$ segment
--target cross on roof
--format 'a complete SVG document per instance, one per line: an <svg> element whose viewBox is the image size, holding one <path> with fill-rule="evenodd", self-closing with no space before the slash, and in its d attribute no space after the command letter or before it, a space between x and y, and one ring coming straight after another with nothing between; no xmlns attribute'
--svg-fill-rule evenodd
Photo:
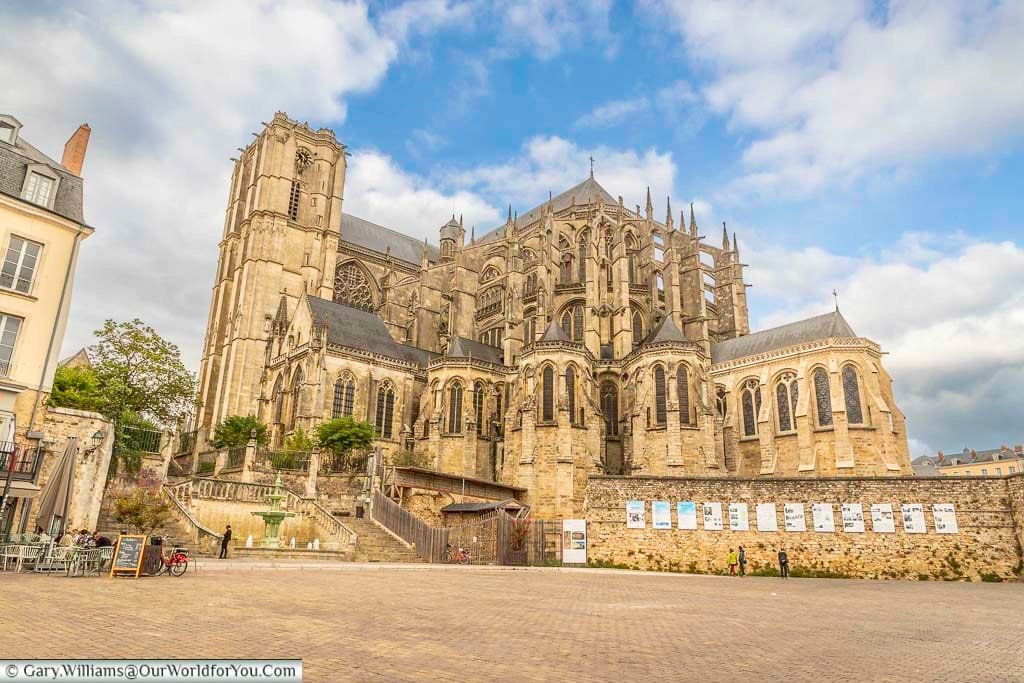
<svg viewBox="0 0 1024 683"><path fill-rule="evenodd" d="M590 164L590 177L593 178L594 176L594 159L591 155L589 158Z"/></svg>

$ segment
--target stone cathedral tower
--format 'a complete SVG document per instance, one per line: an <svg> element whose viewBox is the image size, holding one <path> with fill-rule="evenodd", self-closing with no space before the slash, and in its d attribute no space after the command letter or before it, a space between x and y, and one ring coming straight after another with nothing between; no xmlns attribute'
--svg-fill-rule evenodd
<svg viewBox="0 0 1024 683"><path fill-rule="evenodd" d="M200 410L198 427L205 433L228 415L258 415L260 383L274 327L287 329L289 313L303 294L331 299L341 220L346 163L345 150L330 129L313 130L278 112L235 161L200 370Z"/></svg>

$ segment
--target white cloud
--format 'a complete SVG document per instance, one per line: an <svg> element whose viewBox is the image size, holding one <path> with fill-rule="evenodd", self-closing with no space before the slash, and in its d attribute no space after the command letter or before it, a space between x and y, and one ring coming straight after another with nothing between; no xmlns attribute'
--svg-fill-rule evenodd
<svg viewBox="0 0 1024 683"><path fill-rule="evenodd" d="M744 172L733 189L766 192L808 193L837 182L851 182L868 173L891 170L898 174L931 157L977 153L1024 132L1024 41L1024 3L978 3L967 0L906 0L885 4L881 9L860 0L829 2L790 0L781 3L762 0L667 0L657 3L684 36L691 57L710 71L711 81L702 91L712 109L729 117L731 127L759 134L743 151Z"/></svg>
<svg viewBox="0 0 1024 683"><path fill-rule="evenodd" d="M577 120L575 126L583 128L604 128L617 125L638 114L646 111L650 107L650 102L645 96L632 99L610 101L597 107Z"/></svg>
<svg viewBox="0 0 1024 683"><path fill-rule="evenodd" d="M968 446L980 449L1021 438L1020 418L1024 395L1024 290L1018 285L1024 268L1024 248L1013 243L967 242L962 235L933 235L913 233L904 235L896 248L875 256L853 259L815 248L792 251L776 248L761 249L755 240L744 248L743 259L751 264L747 274L753 305L770 310L754 322L758 330L820 313L833 308L832 288L838 289L840 309L857 333L879 342L888 354L884 363L894 378L897 404L908 414L908 431L918 447L945 448ZM1018 433L1005 433L1008 426L1018 429Z"/></svg>
<svg viewBox="0 0 1024 683"><path fill-rule="evenodd" d="M619 39L609 31L609 15L613 0L510 0L498 5L500 18L502 42L508 50L517 51L525 49L541 59L550 59L560 54L563 50L577 48L585 42L591 40L604 47L604 53L610 57L618 51Z"/></svg>

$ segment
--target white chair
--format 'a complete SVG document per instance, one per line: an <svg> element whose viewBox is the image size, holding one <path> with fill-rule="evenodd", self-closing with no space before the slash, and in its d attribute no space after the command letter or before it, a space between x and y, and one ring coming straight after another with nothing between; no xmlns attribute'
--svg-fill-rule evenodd
<svg viewBox="0 0 1024 683"><path fill-rule="evenodd" d="M3 570L7 571L8 562L10 561L17 562L20 556L20 546L16 544L8 544L3 546L2 550L0 550L0 559L2 559L3 565Z"/></svg>
<svg viewBox="0 0 1024 683"><path fill-rule="evenodd" d="M17 546L19 551L17 559L16 572L20 572L23 564L30 563L34 568L43 550L40 546L30 545Z"/></svg>
<svg viewBox="0 0 1024 683"><path fill-rule="evenodd" d="M76 548L72 546L54 546L50 555L46 562L46 568L51 574L56 569L62 569L67 572L73 560Z"/></svg>

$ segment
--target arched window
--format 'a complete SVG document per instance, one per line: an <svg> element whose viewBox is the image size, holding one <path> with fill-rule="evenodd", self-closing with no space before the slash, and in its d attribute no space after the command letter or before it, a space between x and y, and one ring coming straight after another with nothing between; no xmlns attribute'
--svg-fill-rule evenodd
<svg viewBox="0 0 1024 683"><path fill-rule="evenodd" d="M524 344L532 344L536 339L536 333L537 329L536 320L536 313L535 309L527 309L524 313Z"/></svg>
<svg viewBox="0 0 1024 683"><path fill-rule="evenodd" d="M583 305L576 304L566 309L563 314L561 320L561 327L564 333L573 341L578 343L583 341Z"/></svg>
<svg viewBox="0 0 1024 683"><path fill-rule="evenodd" d="M537 276L536 272L530 272L526 277L525 281L524 296L529 296L535 294L537 290Z"/></svg>
<svg viewBox="0 0 1024 683"><path fill-rule="evenodd" d="M448 413L448 432L454 434L462 433L462 408L463 388L461 382L456 380L452 382L449 388Z"/></svg>
<svg viewBox="0 0 1024 683"><path fill-rule="evenodd" d="M334 289L334 301L340 303L364 310L372 311L374 307L372 289L364 271L358 263L350 261L338 265L335 272Z"/></svg>
<svg viewBox="0 0 1024 683"><path fill-rule="evenodd" d="M492 419L494 420L495 436L501 437L503 432L503 427L504 409L506 404L504 400L504 393L507 389L505 384L497 384L494 393L494 409L492 415Z"/></svg>
<svg viewBox="0 0 1024 683"><path fill-rule="evenodd" d="M499 271L493 266L488 266L483 272L480 279L480 283L485 283L495 279L500 275Z"/></svg>
<svg viewBox="0 0 1024 683"><path fill-rule="evenodd" d="M656 366L654 370L655 411L655 424L659 426L663 426L667 420L666 393L665 370L660 366Z"/></svg>
<svg viewBox="0 0 1024 683"><path fill-rule="evenodd" d="M664 303L665 301L665 284L664 279L662 273L659 272L655 274L656 295L659 302Z"/></svg>
<svg viewBox="0 0 1024 683"><path fill-rule="evenodd" d="M274 424L283 424L284 397L283 386L283 376L278 376L273 389L271 397L271 401L273 406Z"/></svg>
<svg viewBox="0 0 1024 683"><path fill-rule="evenodd" d="M578 283L585 283L587 278L586 275L587 249L589 238L589 231L584 231L580 236L578 243Z"/></svg>
<svg viewBox="0 0 1024 683"><path fill-rule="evenodd" d="M454 242L450 240L441 240L440 249L440 256L443 258L451 258L454 246Z"/></svg>
<svg viewBox="0 0 1024 683"><path fill-rule="evenodd" d="M577 424L576 407L576 374L574 368L571 366L566 369L565 378L565 388L567 399L567 405L571 424Z"/></svg>
<svg viewBox="0 0 1024 683"><path fill-rule="evenodd" d="M288 431L294 429L296 419L301 406L302 386L304 379L302 368L298 367L293 377L290 391L291 395L290 407L288 419Z"/></svg>
<svg viewBox="0 0 1024 683"><path fill-rule="evenodd" d="M776 398L779 426L779 432L788 432L796 429L796 410L798 398L798 386L795 373L787 372L780 377L776 385Z"/></svg>
<svg viewBox="0 0 1024 683"><path fill-rule="evenodd" d="M498 348L501 348L503 338L504 328L500 326L492 328L481 333L479 340L486 345Z"/></svg>
<svg viewBox="0 0 1024 683"><path fill-rule="evenodd" d="M842 371L842 381L843 385L847 419L850 424L864 424L863 414L859 392L858 380L856 371L852 365L846 365Z"/></svg>
<svg viewBox="0 0 1024 683"><path fill-rule="evenodd" d="M617 387L612 381L607 381L601 384L601 409L604 417L606 429L606 436L618 436L618 394Z"/></svg>
<svg viewBox="0 0 1024 683"><path fill-rule="evenodd" d="M501 311L504 299L504 287L500 286L493 286L481 293L477 300L477 317L489 315Z"/></svg>
<svg viewBox="0 0 1024 683"><path fill-rule="evenodd" d="M717 416L723 419L727 417L728 413L728 406L726 389L719 385L716 389L715 399L716 405Z"/></svg>
<svg viewBox="0 0 1024 683"><path fill-rule="evenodd" d="M643 320L643 314L638 310L634 309L632 315L632 344L635 349L642 341L644 337Z"/></svg>
<svg viewBox="0 0 1024 683"><path fill-rule="evenodd" d="M395 395L394 387L386 381L378 388L375 415L375 426L377 435L386 439L392 438L393 428L392 429Z"/></svg>
<svg viewBox="0 0 1024 683"><path fill-rule="evenodd" d="M679 364L677 371L676 381L677 387L677 395L679 407L679 420L680 424L688 425L692 424L690 406L688 369L685 365Z"/></svg>
<svg viewBox="0 0 1024 683"><path fill-rule="evenodd" d="M639 280L637 269L637 244L635 238L628 233L625 239L625 244L627 252L628 280L630 284L636 284Z"/></svg>
<svg viewBox="0 0 1024 683"><path fill-rule="evenodd" d="M573 267L573 255L569 252L564 252L561 257L560 268L560 284L568 284L572 283L575 275Z"/></svg>
<svg viewBox="0 0 1024 683"><path fill-rule="evenodd" d="M664 262L665 258L664 245L664 239L659 233L655 232L652 235L652 240L654 247L654 257L657 262Z"/></svg>
<svg viewBox="0 0 1024 683"><path fill-rule="evenodd" d="M473 387L473 400L474 414L476 425L476 431L477 435L482 435L486 434L484 416L485 386L483 382L477 381Z"/></svg>
<svg viewBox="0 0 1024 683"><path fill-rule="evenodd" d="M744 436L755 436L758 432L758 428L757 419L760 412L761 404L761 394L760 387L757 380L752 379L747 381L744 385L742 391L742 404L743 432Z"/></svg>
<svg viewBox="0 0 1024 683"><path fill-rule="evenodd" d="M549 366L544 368L542 375L542 383L541 418L543 422L550 422L554 421L553 372L552 368Z"/></svg>
<svg viewBox="0 0 1024 683"><path fill-rule="evenodd" d="M334 386L334 393L332 405L332 418L336 418L348 416L352 416L353 412L355 388L354 380L350 377L346 376L342 376L337 379Z"/></svg>
<svg viewBox="0 0 1024 683"><path fill-rule="evenodd" d="M613 268L612 264L613 260L613 235L610 230L605 232L604 240L606 264L606 289L611 292L613 288Z"/></svg>
<svg viewBox="0 0 1024 683"><path fill-rule="evenodd" d="M818 367L813 374L817 420L819 426L829 426L833 424L833 419L831 402L830 385L828 374L824 368Z"/></svg>

